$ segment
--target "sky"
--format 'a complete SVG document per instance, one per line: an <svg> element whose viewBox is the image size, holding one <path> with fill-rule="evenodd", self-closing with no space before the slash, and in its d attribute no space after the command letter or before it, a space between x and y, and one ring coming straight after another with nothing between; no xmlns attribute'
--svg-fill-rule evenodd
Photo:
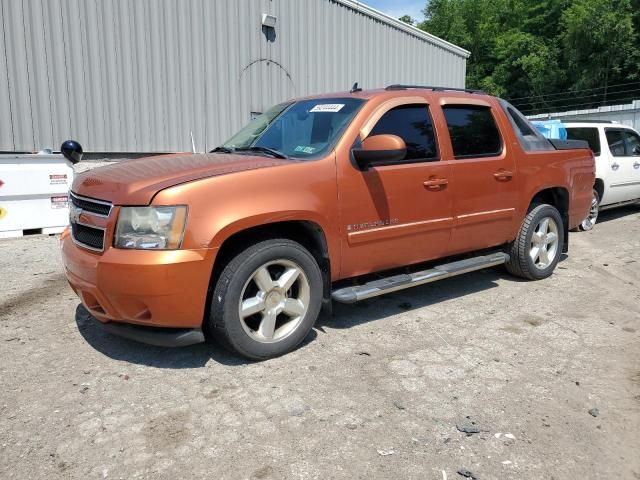
<svg viewBox="0 0 640 480"><path fill-rule="evenodd" d="M427 2L426 0L359 0L360 2L379 10L395 18L399 17L406 14L419 21L423 20L424 16L421 12L424 9Z"/></svg>

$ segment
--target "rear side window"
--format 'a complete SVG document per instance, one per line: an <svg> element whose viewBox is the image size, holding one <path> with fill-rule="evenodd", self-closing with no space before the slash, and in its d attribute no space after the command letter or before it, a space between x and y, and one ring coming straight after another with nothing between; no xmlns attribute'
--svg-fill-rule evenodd
<svg viewBox="0 0 640 480"><path fill-rule="evenodd" d="M417 105L404 105L396 107L386 112L380 119L372 130L369 135L390 134L395 135L403 139L407 147L407 152L404 161L433 161L438 159L438 153L432 121L425 103Z"/></svg>
<svg viewBox="0 0 640 480"><path fill-rule="evenodd" d="M628 156L640 156L640 136L635 132L626 129L624 133L626 141L626 152Z"/></svg>
<svg viewBox="0 0 640 480"><path fill-rule="evenodd" d="M500 99L500 102L508 118L522 148L526 151L531 151L554 150L553 145L513 106L504 100Z"/></svg>
<svg viewBox="0 0 640 480"><path fill-rule="evenodd" d="M500 154L502 147L502 141L490 108L486 107L467 105L453 105L443 107L444 114L446 119L454 153L455 159L494 156Z"/></svg>
<svg viewBox="0 0 640 480"><path fill-rule="evenodd" d="M625 146L623 134L621 130L606 129L605 132L607 141L610 151L613 156L625 156Z"/></svg>
<svg viewBox="0 0 640 480"><path fill-rule="evenodd" d="M567 135L567 139L572 140L579 140L586 141L589 145L590 149L593 151L594 155L600 155L601 149L599 134L597 127L566 127Z"/></svg>

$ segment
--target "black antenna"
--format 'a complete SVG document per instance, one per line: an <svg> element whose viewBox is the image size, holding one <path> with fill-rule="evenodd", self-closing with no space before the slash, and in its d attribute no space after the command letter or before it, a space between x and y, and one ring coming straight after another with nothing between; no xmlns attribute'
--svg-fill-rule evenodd
<svg viewBox="0 0 640 480"><path fill-rule="evenodd" d="M362 91L362 88L359 88L358 83L359 82L355 82L352 87L350 91L350 93L356 93Z"/></svg>

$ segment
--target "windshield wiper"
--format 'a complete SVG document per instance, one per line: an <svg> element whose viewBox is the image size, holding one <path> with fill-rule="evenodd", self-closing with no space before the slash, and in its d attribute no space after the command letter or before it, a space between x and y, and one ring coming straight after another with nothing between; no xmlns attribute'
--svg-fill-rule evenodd
<svg viewBox="0 0 640 480"><path fill-rule="evenodd" d="M280 159L288 159L287 155L277 150L268 147L258 146L253 146L245 148L237 148L236 151L250 151L261 152L266 153Z"/></svg>
<svg viewBox="0 0 640 480"><path fill-rule="evenodd" d="M210 151L209 153L233 153L235 150L231 148L223 146L218 146Z"/></svg>

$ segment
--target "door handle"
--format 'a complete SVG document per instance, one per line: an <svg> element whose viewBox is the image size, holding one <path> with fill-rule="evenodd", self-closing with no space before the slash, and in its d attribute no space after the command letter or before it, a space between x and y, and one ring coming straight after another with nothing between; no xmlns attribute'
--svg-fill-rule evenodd
<svg viewBox="0 0 640 480"><path fill-rule="evenodd" d="M617 171L620 165L619 164L614 162L615 163L611 164L611 168L615 171L616 169Z"/></svg>
<svg viewBox="0 0 640 480"><path fill-rule="evenodd" d="M440 190L448 185L448 180L444 178L436 178L438 179L433 179L423 182L424 187L430 190Z"/></svg>
<svg viewBox="0 0 640 480"><path fill-rule="evenodd" d="M636 162L633 165L634 168L636 169L640 168L640 163Z"/></svg>
<svg viewBox="0 0 640 480"><path fill-rule="evenodd" d="M504 181L511 180L513 177L513 172L505 170L501 170L493 174L494 178L499 181Z"/></svg>

